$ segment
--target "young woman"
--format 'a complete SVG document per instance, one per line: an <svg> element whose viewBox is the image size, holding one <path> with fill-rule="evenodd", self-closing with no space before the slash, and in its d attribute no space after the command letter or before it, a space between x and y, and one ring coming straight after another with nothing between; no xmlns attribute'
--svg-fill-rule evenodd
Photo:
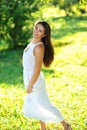
<svg viewBox="0 0 87 130"><path fill-rule="evenodd" d="M65 121L62 115L58 109L54 106L51 103L47 95L46 88L45 79L43 74L41 71L42 64L44 64L48 68L54 59L54 51L53 47L51 43L51 31L50 27L48 23L44 21L39 21L41 22L36 23L34 27L33 34L33 38L32 40L25 49L23 55L23 70L24 84L26 88L27 93L24 104L24 112L25 116L29 118L33 118L39 120L40 120L41 128L41 130L46 130L46 124L44 123L51 122L55 123L59 123L61 122L64 128L64 130L71 130L71 128L69 124Z"/></svg>

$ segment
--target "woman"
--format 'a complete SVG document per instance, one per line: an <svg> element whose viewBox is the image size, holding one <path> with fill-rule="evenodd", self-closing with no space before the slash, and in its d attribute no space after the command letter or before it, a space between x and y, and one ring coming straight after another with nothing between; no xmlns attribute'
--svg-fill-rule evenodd
<svg viewBox="0 0 87 130"><path fill-rule="evenodd" d="M44 123L49 122L57 123L61 122L64 128L64 130L71 130L71 128L69 124L65 121L62 115L58 109L54 106L51 103L47 95L45 81L45 79L42 72L41 71L42 64L44 63L44 65L48 68L54 59L54 51L53 47L51 43L51 31L50 27L48 23L44 21L39 21L41 22L36 23L33 31L33 38L26 48L25 49L23 55L23 68L24 84L26 88L27 93L26 98L24 104L24 113L26 117L31 118L37 119L40 120L41 130L46 130L46 124Z"/></svg>

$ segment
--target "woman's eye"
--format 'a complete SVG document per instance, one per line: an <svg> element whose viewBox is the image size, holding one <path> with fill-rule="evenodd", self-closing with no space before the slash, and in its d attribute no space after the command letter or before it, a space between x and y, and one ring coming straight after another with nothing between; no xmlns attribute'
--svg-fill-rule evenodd
<svg viewBox="0 0 87 130"><path fill-rule="evenodd" d="M35 29L38 29L36 26Z"/></svg>
<svg viewBox="0 0 87 130"><path fill-rule="evenodd" d="M41 33L43 33L43 31L41 30L36 26L35 25L35 29L39 31Z"/></svg>

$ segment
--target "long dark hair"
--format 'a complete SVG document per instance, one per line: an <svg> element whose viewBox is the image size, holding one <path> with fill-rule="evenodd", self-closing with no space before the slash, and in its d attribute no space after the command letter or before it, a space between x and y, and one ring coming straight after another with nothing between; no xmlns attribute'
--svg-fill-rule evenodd
<svg viewBox="0 0 87 130"><path fill-rule="evenodd" d="M48 67L49 67L52 62L54 59L54 49L51 42L51 29L48 23L44 21L40 21L36 23L37 24L35 25L40 24L44 27L45 31L45 35L46 33L45 37L42 38L42 42L44 43L45 51L44 57L43 61L45 66Z"/></svg>

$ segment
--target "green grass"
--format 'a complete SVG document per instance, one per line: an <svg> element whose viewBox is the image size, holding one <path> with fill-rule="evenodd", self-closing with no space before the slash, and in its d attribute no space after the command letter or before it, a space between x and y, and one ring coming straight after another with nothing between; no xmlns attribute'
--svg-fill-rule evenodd
<svg viewBox="0 0 87 130"><path fill-rule="evenodd" d="M87 38L87 26L86 22L87 20L87 16L75 16L71 17L67 16L68 17L54 18L52 19L53 23L52 21L51 25L53 29L52 30L52 34L53 40L58 47L58 45L60 46L69 44L74 43L87 43L86 36Z"/></svg>
<svg viewBox="0 0 87 130"><path fill-rule="evenodd" d="M73 130L86 130L87 128L87 72L87 26L86 22L87 18L86 16L82 16L78 17L66 17L56 18L54 19L52 18L49 20L51 24L52 28L52 39L55 49L55 59L53 63L49 69L47 69L43 67L42 70L46 78L47 86L47 91L50 99L62 112L66 120L68 120L72 126ZM22 109L23 104L25 95L26 95L25 89L23 84L22 71L22 57L23 49L20 48L16 50L5 50L3 49L3 45L1 45L0 48L0 102L0 130L35 130L39 129L39 121L32 119L26 119L23 114ZM47 130L61 130L62 128L60 124L57 125L53 124L47 124Z"/></svg>

